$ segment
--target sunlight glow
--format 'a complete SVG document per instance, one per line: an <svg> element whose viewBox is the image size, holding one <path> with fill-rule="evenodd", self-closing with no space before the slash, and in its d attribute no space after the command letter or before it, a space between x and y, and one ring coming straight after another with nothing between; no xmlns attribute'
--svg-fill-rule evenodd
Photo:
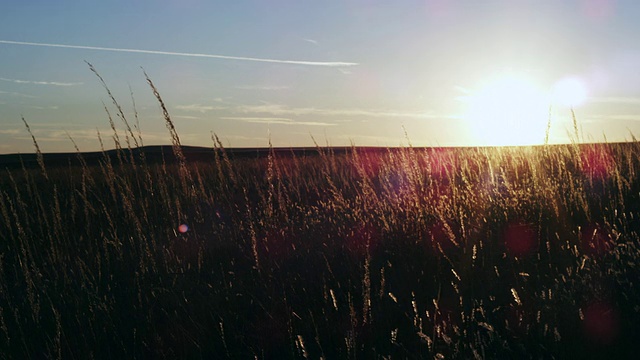
<svg viewBox="0 0 640 360"><path fill-rule="evenodd" d="M493 146L512 145L527 145L540 144L544 142L549 112L549 96L526 77L509 73L498 77L470 95L463 99L467 107L464 117L468 123L473 139L481 145Z"/></svg>
<svg viewBox="0 0 640 360"><path fill-rule="evenodd" d="M571 77L559 80L554 86L551 93L552 100L558 105L568 107L576 107L581 105L587 100L587 90L585 84L578 78Z"/></svg>
<svg viewBox="0 0 640 360"><path fill-rule="evenodd" d="M532 79L524 75L508 72L495 77L476 90L461 98L466 107L463 117L466 121L470 135L474 142L482 146L538 145L544 144L551 108L573 108L581 105L587 100L587 87L579 78L571 77L564 78L558 81L549 89L541 86Z"/></svg>

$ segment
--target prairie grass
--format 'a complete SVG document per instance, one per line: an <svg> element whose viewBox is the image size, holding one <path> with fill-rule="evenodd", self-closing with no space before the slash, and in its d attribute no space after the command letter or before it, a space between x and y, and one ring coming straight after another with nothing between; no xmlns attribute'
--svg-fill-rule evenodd
<svg viewBox="0 0 640 360"><path fill-rule="evenodd" d="M127 132L124 149L108 109L116 156L104 150L100 160L87 162L78 148L77 160L67 166L47 166L35 140L38 167L24 162L19 169L4 169L0 187L0 358L10 358L468 358L632 357L640 330L639 249L640 213L640 146L637 142L501 148L400 148L378 149L352 147L344 151L319 146L304 153L271 148L264 156L237 156L213 134L210 160L189 161L156 85L144 74L161 107L173 144L173 156L151 162L136 120L136 135L117 101L100 78Z"/></svg>

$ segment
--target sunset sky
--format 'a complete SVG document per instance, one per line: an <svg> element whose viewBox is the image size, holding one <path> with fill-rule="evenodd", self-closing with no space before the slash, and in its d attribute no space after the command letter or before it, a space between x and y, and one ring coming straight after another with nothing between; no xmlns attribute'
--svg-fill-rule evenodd
<svg viewBox="0 0 640 360"><path fill-rule="evenodd" d="M134 95L145 145L171 143L159 106L145 80L143 67L160 91L184 145L212 146L210 132L215 132L227 147L268 147L269 137L275 147L312 146L314 140L332 145L395 146L406 144L405 129L413 146L517 145L543 142L551 104L550 143L568 142L573 130L570 109L573 105L584 141L622 141L640 133L640 2L633 0L440 0L384 1L373 0L271 1L138 0L134 1L4 0L0 6L0 153L33 152L33 144L20 119L24 115L44 152L73 151L70 135L84 152L98 150L97 129L102 133L106 147L114 147L104 101L120 129L124 127L98 78L90 71L85 61L94 64L134 124L130 88Z"/></svg>

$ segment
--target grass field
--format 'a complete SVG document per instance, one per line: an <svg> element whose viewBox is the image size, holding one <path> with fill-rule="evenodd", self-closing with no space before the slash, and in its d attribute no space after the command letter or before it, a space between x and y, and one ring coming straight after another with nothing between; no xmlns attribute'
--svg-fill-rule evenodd
<svg viewBox="0 0 640 360"><path fill-rule="evenodd" d="M81 153L66 165L47 166L44 156L2 172L0 188L0 358L363 358L624 358L633 356L640 331L640 143L499 148L457 148L335 149L319 147L304 153L271 148L256 156L237 156L214 136L209 159L189 159L165 109L165 119L173 141L173 154L156 162L141 146L143 138L125 122L126 140L113 135L117 150L86 161Z"/></svg>

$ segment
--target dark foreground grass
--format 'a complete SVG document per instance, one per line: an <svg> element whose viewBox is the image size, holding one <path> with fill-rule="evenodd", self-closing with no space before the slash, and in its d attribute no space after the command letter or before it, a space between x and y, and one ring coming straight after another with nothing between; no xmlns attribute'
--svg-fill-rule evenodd
<svg viewBox="0 0 640 360"><path fill-rule="evenodd" d="M213 161L187 161L174 128L170 127L176 155L162 163L148 162L143 147L132 153L125 149L88 164L80 155L76 165L47 167L45 163L4 171L0 183L0 357L7 358L437 358L628 358L634 355L640 330L640 253L638 233L640 229L640 147L639 143L480 149L353 149L338 155L329 148L318 148L316 153L301 154L271 151L266 156L235 158L214 137ZM129 129L128 137L142 139Z"/></svg>

